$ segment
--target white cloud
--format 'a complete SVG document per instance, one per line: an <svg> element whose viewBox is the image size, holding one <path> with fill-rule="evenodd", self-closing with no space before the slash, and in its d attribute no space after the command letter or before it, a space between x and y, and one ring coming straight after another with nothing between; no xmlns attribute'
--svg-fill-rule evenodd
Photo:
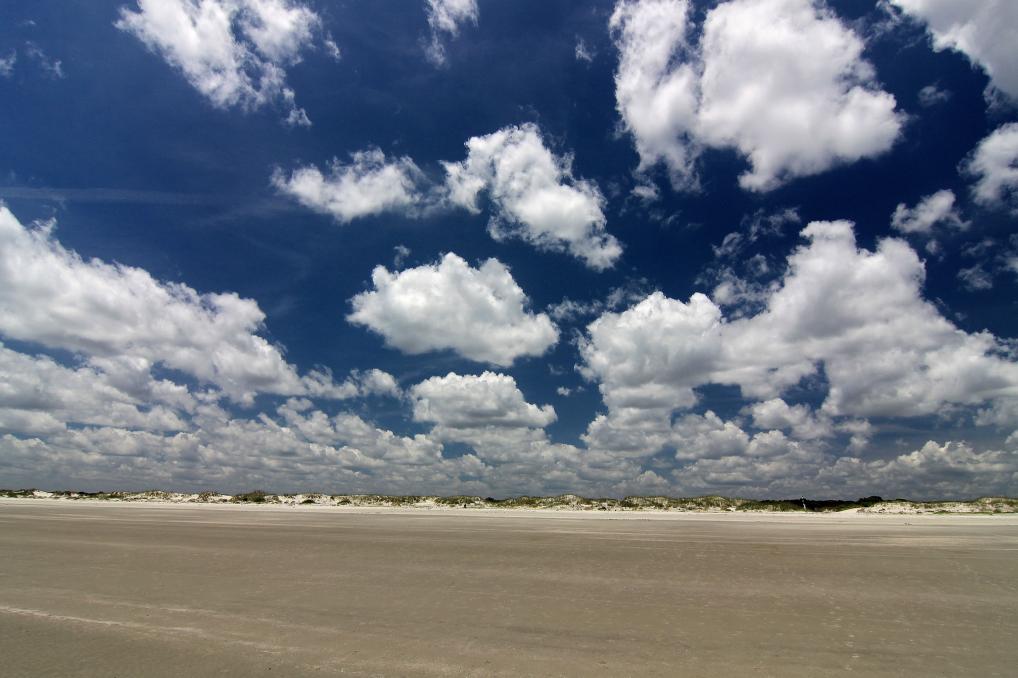
<svg viewBox="0 0 1018 678"><path fill-rule="evenodd" d="M554 408L550 405L539 406L526 402L513 377L487 371L478 376L450 373L443 377L432 377L412 387L409 392L413 405L414 421L431 422L446 428L467 429L488 427L511 428L543 428L557 420Z"/></svg>
<svg viewBox="0 0 1018 678"><path fill-rule="evenodd" d="M987 207L1003 206L1018 214L1018 123L1008 123L1000 127L981 141L966 162L964 168L977 180L972 188L973 197L977 203Z"/></svg>
<svg viewBox="0 0 1018 678"><path fill-rule="evenodd" d="M852 457L842 457L830 466L819 470L818 478L836 488L840 484L862 491L890 496L910 496L918 498L939 499L946 496L964 498L992 495L1012 495L1018 488L1018 453L1013 449L978 451L966 442L948 442L941 444L929 440L920 449L885 460L881 459L867 461Z"/></svg>
<svg viewBox="0 0 1018 678"><path fill-rule="evenodd" d="M339 61L343 57L340 49L337 44L330 35L322 42L327 54L334 60Z"/></svg>
<svg viewBox="0 0 1018 678"><path fill-rule="evenodd" d="M470 138L465 144L469 153L463 162L442 162L446 175L444 185L436 188L409 156L389 159L377 148L351 154L351 163L333 162L328 177L314 166L302 166L288 175L278 168L271 179L275 187L308 207L344 223L359 217L389 212L414 217L423 216L441 208L462 207L475 214L480 213L479 198L486 191L495 210L488 226L488 233L497 240L517 237L543 250L566 251L597 271L612 267L623 251L617 240L605 231L604 198L595 183L573 177L571 156L556 156L546 147L536 124L506 127L489 135Z"/></svg>
<svg viewBox="0 0 1018 678"><path fill-rule="evenodd" d="M638 184L631 189L631 194L645 203L652 203L656 201L660 198L660 192L656 185L647 183L645 184Z"/></svg>
<svg viewBox="0 0 1018 678"><path fill-rule="evenodd" d="M478 376L450 374L425 380L409 390L415 420L435 424L427 436L435 441L462 443L470 446L479 459L491 466L486 474L490 479L517 484L524 478L539 485L560 480L566 481L564 487L578 487L584 474L599 474L599 470L586 468L580 450L572 446L552 444L543 429L557 419L552 405L540 406L527 402L511 376L486 372ZM608 473L618 473L618 468Z"/></svg>
<svg viewBox="0 0 1018 678"><path fill-rule="evenodd" d="M350 154L352 161L346 165L334 159L328 177L312 165L299 168L287 176L278 168L271 178L274 186L307 207L321 213L330 215L343 224L357 218L389 212L403 213L412 215L422 202L419 186L423 181L423 173L409 157L402 157L389 161L380 149L375 148Z"/></svg>
<svg viewBox="0 0 1018 678"><path fill-rule="evenodd" d="M363 325L383 336L387 345L409 354L450 349L471 360L507 366L520 357L541 355L558 340L558 330L545 313L535 314L527 310L528 299L502 263L494 259L487 260L478 268L473 268L457 255L449 253L437 264L419 266L396 273L377 265L372 274L374 289L357 295L351 301L354 311L347 317L350 322Z"/></svg>
<svg viewBox="0 0 1018 678"><path fill-rule="evenodd" d="M753 420L753 424L756 428L763 429L790 430L796 439L807 440L830 437L833 433L833 427L828 417L822 415L818 416L807 406L802 404L792 406L779 397L755 403L748 408Z"/></svg>
<svg viewBox="0 0 1018 678"><path fill-rule="evenodd" d="M693 137L698 107L698 72L690 58L695 48L689 41L688 11L690 6L686 0L645 0L641 2L622 1L616 5L610 24L616 45L620 52L620 63L615 78L617 107L627 130L632 134L640 157L639 171L646 171L661 161L668 168L673 186L694 187L697 181L693 164L698 151Z"/></svg>
<svg viewBox="0 0 1018 678"><path fill-rule="evenodd" d="M397 269L402 268L412 251L406 246L401 244L394 246L393 268Z"/></svg>
<svg viewBox="0 0 1018 678"><path fill-rule="evenodd" d="M402 396L402 391L394 377L389 373L376 369L370 369L366 371L353 370L350 375L345 381L338 383L334 381L331 370L326 369L313 370L301 379L305 389L305 394L311 397L338 399L361 398L371 396L388 396L398 398Z"/></svg>
<svg viewBox="0 0 1018 678"><path fill-rule="evenodd" d="M1013 47L1018 41L1018 5L1011 0L988 0L970 1L948 0L891 0L891 2L912 17L927 24L936 50L953 49L962 53L985 70L993 85L1014 99L1018 99L1018 57Z"/></svg>
<svg viewBox="0 0 1018 678"><path fill-rule="evenodd" d="M1003 344L987 332L969 334L957 328L922 298L923 263L904 241L885 238L874 252L858 248L849 222L813 222L802 231L809 242L790 255L784 279L767 291L760 313L726 322L719 308L706 296L695 293L687 304L656 292L623 313L605 313L591 324L580 344L581 373L598 384L609 412L592 421L585 438L589 446L627 456L650 454L675 441L671 413L697 404L696 387L710 383L739 385L745 398L771 401L750 408L760 427L783 428L803 439L826 437L834 417L905 417L938 414L959 406L972 406L1018 396L1018 364L1008 358ZM821 366L829 388L820 415L814 416L773 400L805 378L818 375Z"/></svg>
<svg viewBox="0 0 1018 678"><path fill-rule="evenodd" d="M686 415L678 419L672 428L677 459L691 460L745 455L748 451L750 443L750 436L733 422L725 422L713 412L708 410L704 415Z"/></svg>
<svg viewBox="0 0 1018 678"><path fill-rule="evenodd" d="M57 79L63 79L65 76L62 65L62 61L58 59L52 59L36 44L30 41L25 43L25 51L28 56L35 61L42 70L50 76Z"/></svg>
<svg viewBox="0 0 1018 678"><path fill-rule="evenodd" d="M158 381L149 378L129 389L117 384L116 375L109 375L93 367L67 368L46 357L24 355L0 344L0 416L0 431L36 435L65 430L68 423L172 431L189 428L175 411L179 405L192 410L196 403L185 388L164 380Z"/></svg>
<svg viewBox="0 0 1018 678"><path fill-rule="evenodd" d="M930 195L923 197L915 207L910 208L904 203L899 203L891 217L891 225L893 229L906 234L930 234L935 226L940 225L961 230L966 229L970 224L963 220L955 205L955 194L950 190L940 190Z"/></svg>
<svg viewBox="0 0 1018 678"><path fill-rule="evenodd" d="M718 305L731 309L734 316L743 316L765 303L774 290L775 283L766 284L740 276L730 267L725 266L717 270L710 276L713 280L714 284L711 294L712 300ZM759 266L767 266L765 258L761 255L757 255L749 261L757 262Z"/></svg>
<svg viewBox="0 0 1018 678"><path fill-rule="evenodd" d="M17 60L17 54L13 49L7 57L0 57L0 77L9 77L13 72L14 67Z"/></svg>
<svg viewBox="0 0 1018 678"><path fill-rule="evenodd" d="M300 396L308 388L277 347L255 333L263 327L265 316L254 300L241 298L235 293L200 293L182 283L162 283L142 269L95 260L86 261L54 240L52 222L27 230L6 207L0 205L0 335L57 349L67 350L86 357L90 365L143 379L157 365L183 372L203 382L213 384L235 399L248 403L258 392Z"/></svg>
<svg viewBox="0 0 1018 678"><path fill-rule="evenodd" d="M431 32L431 39L424 50L427 56L435 65L442 65L446 62L445 47L443 41L443 35L450 37L457 37L461 26L467 23L476 25L479 19L479 11L476 0L426 0L426 8L427 19Z"/></svg>
<svg viewBox="0 0 1018 678"><path fill-rule="evenodd" d="M741 186L753 190L768 190L791 178L816 174L838 164L875 156L890 148L902 127L893 96L875 88L873 69L862 57L864 42L840 22L832 12L807 0L737 0L717 6L706 17L702 44L703 60L698 135L708 146L737 148L749 158L753 170L739 178Z"/></svg>
<svg viewBox="0 0 1018 678"><path fill-rule="evenodd" d="M823 410L831 415L884 416L909 416L935 413L948 404L972 404L999 396L1018 387L1018 366L1000 357L998 340L987 333L966 334L942 316L935 306L922 298L921 286L925 273L921 259L903 241L891 238L880 241L874 253L857 248L850 222L813 222L802 233L810 242L791 254L782 286L770 297L762 314L730 322L725 329L725 358L716 378L722 382L741 384L744 392L760 397L772 397L814 372L822 362L830 388Z"/></svg>
<svg viewBox="0 0 1018 678"><path fill-rule="evenodd" d="M720 350L721 312L704 294L694 294L687 303L668 298L659 291L622 313L605 313L589 325L579 347L582 360L581 374L596 382L610 410L631 408L644 409L662 408L668 411L681 407L689 407L696 403L694 387L706 381L718 359Z"/></svg>
<svg viewBox="0 0 1018 678"><path fill-rule="evenodd" d="M613 311L641 300L647 295L649 287L645 279L627 281L624 285L612 288L604 298L581 301L574 300L567 297L547 307L548 314L557 322L566 322L575 320L582 317L598 315L606 311Z"/></svg>
<svg viewBox="0 0 1018 678"><path fill-rule="evenodd" d="M833 456L817 447L789 440L777 430L756 434L749 443L733 438L733 444L716 444L717 455L704 448L694 462L673 472L677 486L689 493L710 492L731 493L735 490L758 496L789 497L824 495L845 497L876 494L891 497L905 496L920 499L967 498L990 495L1012 495L1018 487L1018 454L1012 441L1005 442L1004 449L978 450L964 442L927 442L919 449L887 458L866 460L855 456ZM726 423L709 412L697 425L698 433L690 440L695 444L709 432L718 433ZM854 427L864 434L868 425L862 424Z"/></svg>
<svg viewBox="0 0 1018 678"><path fill-rule="evenodd" d="M138 38L152 51L183 73L189 83L215 106L221 108L239 107L244 110L256 109L270 102L281 101L289 107L288 119L300 124L307 119L305 113L294 105L292 94L286 96L285 68L299 62L302 51L312 43L321 21L316 12L294 0L137 0L137 11L122 6L116 26Z"/></svg>
<svg viewBox="0 0 1018 678"><path fill-rule="evenodd" d="M466 488L460 477L483 467L474 455L444 460L441 444L422 435L401 436L377 427L353 414L341 413L331 417L313 408L307 400L291 399L273 414L263 413L252 419L232 418L217 408L200 407L192 419L193 430L170 435L112 427L94 427L53 431L29 439L0 434L0 466L8 479L39 480L42 468L59 483L86 485L129 484L242 490L260 486L279 491L327 490L338 486L353 492L406 490L450 492Z"/></svg>
<svg viewBox="0 0 1018 678"><path fill-rule="evenodd" d="M621 58L616 77L616 99L626 128L634 137L642 172L663 161L676 188L697 188L695 161L703 147L735 148L748 158L752 168L740 177L740 185L751 191L768 191L793 178L817 174L834 166L878 155L889 149L899 135L903 119L895 110L895 97L877 88L872 67L862 58L863 42L830 11L809 0L733 0L718 5L707 12L699 45L693 44L687 0L619 0L610 23Z"/></svg>
<svg viewBox="0 0 1018 678"><path fill-rule="evenodd" d="M564 250L581 259L590 267L599 270L611 267L621 254L621 247L613 236L605 232L604 197L594 183L573 177L570 157L556 157L545 145L537 127L532 123L503 129L488 135L470 138L466 143L468 158L461 163L444 163L449 202L478 213L478 195L486 189L497 211L487 228L494 239L519 238L541 249L559 251Z"/></svg>
<svg viewBox="0 0 1018 678"><path fill-rule="evenodd" d="M739 230L727 234L720 245L713 248L715 256L721 258L732 258L741 255L747 247L764 237L781 235L787 225L801 225L801 219L796 208L785 208L769 212L761 209L743 218Z"/></svg>
<svg viewBox="0 0 1018 678"><path fill-rule="evenodd" d="M920 105L926 108L932 107L950 100L952 94L949 90L943 89L937 84L932 84L922 87L918 94L918 98Z"/></svg>
<svg viewBox="0 0 1018 678"><path fill-rule="evenodd" d="M970 267L960 269L957 274L957 278L968 291L978 291L992 289L993 285L993 280L992 276L982 265L978 263Z"/></svg>
<svg viewBox="0 0 1018 678"><path fill-rule="evenodd" d="M582 38L578 38L574 50L576 60L591 63L595 57L595 53L585 42Z"/></svg>

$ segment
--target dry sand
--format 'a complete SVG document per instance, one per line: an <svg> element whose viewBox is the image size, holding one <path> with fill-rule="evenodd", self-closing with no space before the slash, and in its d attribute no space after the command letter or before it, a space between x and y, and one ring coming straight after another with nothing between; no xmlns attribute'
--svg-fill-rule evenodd
<svg viewBox="0 0 1018 678"><path fill-rule="evenodd" d="M1011 676L1018 663L1018 516L944 516L609 513L364 509L120 504L0 500L0 672L5 676L267 676L278 675L459 676L463 675L754 676Z"/></svg>

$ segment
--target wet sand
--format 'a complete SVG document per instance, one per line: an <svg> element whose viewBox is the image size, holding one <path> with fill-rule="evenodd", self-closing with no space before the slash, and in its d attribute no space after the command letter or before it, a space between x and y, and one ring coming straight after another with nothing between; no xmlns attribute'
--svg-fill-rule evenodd
<svg viewBox="0 0 1018 678"><path fill-rule="evenodd" d="M39 500L0 500L0 672L5 676L476 676L499 675L584 676L840 676L1010 676L1018 664L1018 516L616 514L489 511L413 511L83 503Z"/></svg>

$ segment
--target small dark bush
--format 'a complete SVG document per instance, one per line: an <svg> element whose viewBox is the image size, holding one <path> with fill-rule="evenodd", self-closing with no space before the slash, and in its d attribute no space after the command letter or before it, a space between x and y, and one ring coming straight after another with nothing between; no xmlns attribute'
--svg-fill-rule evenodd
<svg viewBox="0 0 1018 678"><path fill-rule="evenodd" d="M258 490L236 495L232 498L234 502L262 503L266 502L267 493L261 490Z"/></svg>

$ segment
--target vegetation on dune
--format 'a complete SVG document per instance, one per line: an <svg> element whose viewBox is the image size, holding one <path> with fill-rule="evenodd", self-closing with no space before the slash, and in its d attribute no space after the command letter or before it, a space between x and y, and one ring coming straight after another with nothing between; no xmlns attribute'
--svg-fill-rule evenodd
<svg viewBox="0 0 1018 678"><path fill-rule="evenodd" d="M262 503L266 502L267 494L265 491L257 490L241 494L235 495L231 501L239 503Z"/></svg>
<svg viewBox="0 0 1018 678"><path fill-rule="evenodd" d="M441 496L429 495L391 495L373 494L331 495L316 493L286 494L271 494L260 489L231 496L212 491L186 494L152 490L143 492L104 491L90 492L61 490L48 492L34 489L0 490L0 497L16 499L51 498L74 500L133 502L160 501L195 503L211 503L302 505L350 507L514 509L602 511L632 511L653 510L683 512L788 512L811 513L856 510L868 513L955 513L978 514L1018 513L1018 498L988 497L962 501L915 501L904 499L885 500L878 496L863 497L855 500L775 499L748 499L709 495L695 497L629 496L622 498L588 498L573 494L550 496L536 496L524 495L499 498L464 495Z"/></svg>

